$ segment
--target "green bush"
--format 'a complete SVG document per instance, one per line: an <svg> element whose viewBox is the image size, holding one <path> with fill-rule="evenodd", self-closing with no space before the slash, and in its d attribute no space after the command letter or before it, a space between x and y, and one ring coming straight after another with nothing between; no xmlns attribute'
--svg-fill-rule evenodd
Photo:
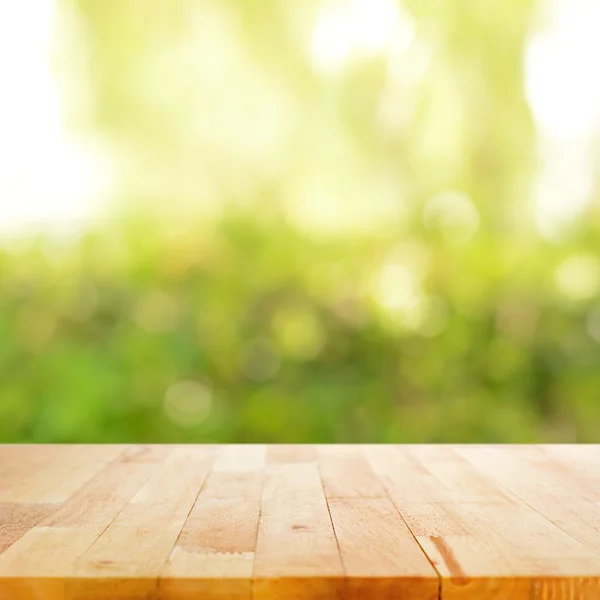
<svg viewBox="0 0 600 600"><path fill-rule="evenodd" d="M593 299L567 298L555 286L550 248L516 247L513 240L481 241L459 249L416 238L399 242L392 235L317 241L301 234L281 218L262 219L232 212L214 223L169 223L154 219L117 221L67 246L41 239L26 248L2 254L0 265L1 303L1 370L0 435L2 441L291 442L353 442L598 440L600 413L595 392L600 386L600 355L591 332L598 336L598 313L591 312Z"/></svg>

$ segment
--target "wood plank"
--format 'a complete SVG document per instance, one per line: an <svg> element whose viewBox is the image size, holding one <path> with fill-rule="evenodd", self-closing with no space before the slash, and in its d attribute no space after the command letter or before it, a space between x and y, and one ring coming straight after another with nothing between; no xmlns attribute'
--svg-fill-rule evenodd
<svg viewBox="0 0 600 600"><path fill-rule="evenodd" d="M319 446L318 451L318 464L323 485L327 498L387 498L385 490L360 449L355 446L346 447L342 446Z"/></svg>
<svg viewBox="0 0 600 600"><path fill-rule="evenodd" d="M484 471L532 508L587 547L600 553L600 492L595 494L588 478L582 478L580 474L558 465L556 461L538 448L512 448L496 449L481 447L459 450L460 454L480 471Z"/></svg>
<svg viewBox="0 0 600 600"><path fill-rule="evenodd" d="M0 493L12 502L0 501L0 600L366 600L489 600L599 600L600 591L600 446L328 446L200 445L64 446L0 446Z"/></svg>
<svg viewBox="0 0 600 600"><path fill-rule="evenodd" d="M50 504L28 504L24 505L16 503L8 503L0 502L0 554L20 538L28 531L42 520L52 514L57 509L56 505Z"/></svg>
<svg viewBox="0 0 600 600"><path fill-rule="evenodd" d="M77 562L74 574L76 579L70 586L71 592L82 598L93 597L100 593L115 599L128 599L133 595L151 594L158 586L158 578L172 551L179 535L199 493L213 462L213 453L199 449L193 456L170 452L160 466L115 517L107 528Z"/></svg>
<svg viewBox="0 0 600 600"><path fill-rule="evenodd" d="M162 575L159 583L158 596L159 600L252 600L253 596L251 579L254 557L254 552L225 553L189 552L180 547L176 546Z"/></svg>
<svg viewBox="0 0 600 600"><path fill-rule="evenodd" d="M459 520L468 529L467 533L447 533L438 526L433 532L424 525L421 529L411 524L418 540L442 576L442 599L486 597L492 600L507 598L518 600L529 600L536 589L535 598L554 598L553 593L566 583L572 594L564 597L590 600L600 595L598 558L540 516L518 504L508 511L506 506L474 503L467 505L439 504L437 510Z"/></svg>
<svg viewBox="0 0 600 600"><path fill-rule="evenodd" d="M442 598L453 600L483 596L490 599L505 598L529 600L534 592L541 598L553 598L552 594L564 588L572 595L564 597L589 600L600 596L600 557L511 494L500 493L484 500L418 503L412 506L401 493L397 500L397 487L391 485L388 492L397 504L419 542L442 576ZM460 487L468 480L487 477L457 457L460 475L454 468L447 468L442 475L433 458L420 460L421 466L429 472L438 470L438 477L443 478L446 489L453 497L460 497ZM424 504L433 504L432 510L438 517L432 521L431 513L424 519L419 518ZM479 491L484 489L486 497L494 487L492 482L489 487L480 483ZM450 453L442 462L446 465L455 460Z"/></svg>
<svg viewBox="0 0 600 600"><path fill-rule="evenodd" d="M211 473L188 518L167 564L162 572L159 589L160 597L174 600L188 598L192 595L208 600L250 600L252 596L252 574L258 526L263 478L261 470L255 472L215 471Z"/></svg>
<svg viewBox="0 0 600 600"><path fill-rule="evenodd" d="M107 463L116 458L123 452L124 446L74 445L62 449L60 456L45 467L32 473L11 487L2 497L2 501L18 503L56 503L65 501L98 473Z"/></svg>
<svg viewBox="0 0 600 600"><path fill-rule="evenodd" d="M156 463L117 463L109 464L93 477L86 485L73 495L53 514L42 522L42 525L56 527L107 527L132 497L158 468Z"/></svg>
<svg viewBox="0 0 600 600"><path fill-rule="evenodd" d="M334 498L329 500L329 507L346 574L348 578L344 598L355 600L370 600L374 598L409 598L413 600L434 600L438 598L439 584L438 575L424 554L395 507L388 498Z"/></svg>
<svg viewBox="0 0 600 600"><path fill-rule="evenodd" d="M68 589L73 579L75 562L89 548L102 532L102 527L33 527L0 555L0 600L69 600L72 596Z"/></svg>
<svg viewBox="0 0 600 600"><path fill-rule="evenodd" d="M274 600L282 598L293 600L325 600L342 596L344 585L344 572L317 466L310 463L276 465L269 469L263 492L254 567L254 600Z"/></svg>
<svg viewBox="0 0 600 600"><path fill-rule="evenodd" d="M69 446L61 445L35 446L37 445L0 445L0 502L16 486L22 485L23 481L35 476L49 466L57 463L63 455L69 452Z"/></svg>
<svg viewBox="0 0 600 600"><path fill-rule="evenodd" d="M371 468L388 491L393 490L395 503L399 506L409 503L454 501L456 494L423 466L416 458L400 446L366 446L363 451Z"/></svg>
<svg viewBox="0 0 600 600"><path fill-rule="evenodd" d="M594 503L600 502L600 445L581 444L577 445L567 445L539 446L538 449L547 467L550 462L554 471L559 471L568 478L569 486L576 486L579 494L588 501Z"/></svg>
<svg viewBox="0 0 600 600"><path fill-rule="evenodd" d="M317 459L317 450L315 446L307 444L287 444L277 445L268 445L267 452L267 465L270 466L282 464L301 462L315 462Z"/></svg>
<svg viewBox="0 0 600 600"><path fill-rule="evenodd" d="M255 472L264 468L266 464L266 447L263 445L227 445L219 448L214 468L215 471L236 472Z"/></svg>
<svg viewBox="0 0 600 600"><path fill-rule="evenodd" d="M119 459L120 462L129 463L161 463L170 456L177 446L161 444L139 444L137 445L129 446Z"/></svg>
<svg viewBox="0 0 600 600"><path fill-rule="evenodd" d="M261 473L236 473L212 472L205 487L200 494L187 520L178 542L182 550L199 553L241 553L254 552L257 534L263 478Z"/></svg>
<svg viewBox="0 0 600 600"><path fill-rule="evenodd" d="M416 459L418 465L429 473L440 483L444 490L440 497L441 501L464 502L480 502L505 500L512 503L512 495L487 476L473 468L470 463L449 446L435 445L437 446L412 446L402 449L403 453ZM430 501L436 501L437 496L433 496Z"/></svg>

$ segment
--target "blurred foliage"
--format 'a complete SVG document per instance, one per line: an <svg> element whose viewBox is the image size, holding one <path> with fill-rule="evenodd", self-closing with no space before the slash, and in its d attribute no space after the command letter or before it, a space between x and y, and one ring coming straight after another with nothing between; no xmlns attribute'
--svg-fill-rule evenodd
<svg viewBox="0 0 600 600"><path fill-rule="evenodd" d="M4 254L1 261L2 397L0 427L3 440L92 441L142 440L149 441L527 441L562 439L565 425L572 427L581 441L596 440L600 419L595 393L600 381L598 343L585 330L592 299L564 299L545 271L552 248L526 248L491 240L454 250L417 239L355 237L345 242L317 242L301 235L282 218L257 219L247 214L229 215L212 225L166 223L151 219L112 223L108 231L87 234L74 251L40 241L15 255ZM406 273L400 265L415 263L423 274L421 301L412 307L405 295ZM196 382L173 406L169 407L167 390L179 381ZM380 296L398 278L400 297Z"/></svg>
<svg viewBox="0 0 600 600"><path fill-rule="evenodd" d="M63 11L72 11L87 52L69 72L85 72L88 99L70 107L73 127L97 132L110 146L119 168L116 215L91 227L78 240L26 239L0 250L0 437L1 441L288 442L467 442L600 441L600 302L600 224L596 201L559 242L542 239L526 213L535 169L536 132L523 94L522 53L535 10L533 1L513 0L493 6L470 0L447 4L407 1L404 8L415 28L414 39L402 51L352 57L344 67L324 74L309 59L311 33L323 2L192 2L63 0Z"/></svg>

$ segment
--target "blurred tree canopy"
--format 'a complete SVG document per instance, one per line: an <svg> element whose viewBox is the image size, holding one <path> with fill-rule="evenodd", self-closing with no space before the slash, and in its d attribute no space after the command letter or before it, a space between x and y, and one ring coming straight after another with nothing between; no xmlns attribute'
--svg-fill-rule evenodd
<svg viewBox="0 0 600 600"><path fill-rule="evenodd" d="M541 237L529 212L537 167L539 137L523 92L523 52L537 15L535 1L511 0L491 6L474 0L373 2L379 13L360 13L369 2L307 2L62 0L60 13L71 34L57 41L65 88L65 112L73 131L103 139L116 166L117 182L111 212L73 240L58 241L41 235L0 249L0 441L87 442L467 442L600 441L600 284L598 194L558 240Z"/></svg>

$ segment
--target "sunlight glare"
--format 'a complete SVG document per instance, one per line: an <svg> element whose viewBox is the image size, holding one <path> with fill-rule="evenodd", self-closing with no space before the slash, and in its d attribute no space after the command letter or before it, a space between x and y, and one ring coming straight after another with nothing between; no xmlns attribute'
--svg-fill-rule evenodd
<svg viewBox="0 0 600 600"><path fill-rule="evenodd" d="M398 6L395 0L352 0L343 2L337 1L325 2L320 12L313 34L311 45L312 58L317 68L327 73L341 71L353 53L363 56L371 56L379 54L393 38L399 16Z"/></svg>
<svg viewBox="0 0 600 600"><path fill-rule="evenodd" d="M600 21L600 4L595 0L549 0L549 25L531 36L525 51L525 92L535 120L542 130L554 137L569 138L588 135L589 131L597 128L600 122L600 78L594 75L597 58L600 54L600 37L597 32Z"/></svg>
<svg viewBox="0 0 600 600"><path fill-rule="evenodd" d="M571 224L581 217L591 198L593 187L593 142L600 126L600 79L594 76L596 57L600 56L600 38L597 33L600 16L600 4L595 0L547 0L542 6L548 10L545 26L530 36L524 55L525 79L525 94L538 130L538 146L540 169L533 188L533 216L535 225L541 235L552 241L559 241L570 230Z"/></svg>
<svg viewBox="0 0 600 600"><path fill-rule="evenodd" d="M77 228L92 215L93 194L99 190L106 175L94 152L83 148L69 137L62 119L59 92L50 64L53 28L57 8L55 0L21 0L23 1L0 3L0 71L2 79L2 94L0 100L0 235L11 236L29 230L59 229L62 233Z"/></svg>

